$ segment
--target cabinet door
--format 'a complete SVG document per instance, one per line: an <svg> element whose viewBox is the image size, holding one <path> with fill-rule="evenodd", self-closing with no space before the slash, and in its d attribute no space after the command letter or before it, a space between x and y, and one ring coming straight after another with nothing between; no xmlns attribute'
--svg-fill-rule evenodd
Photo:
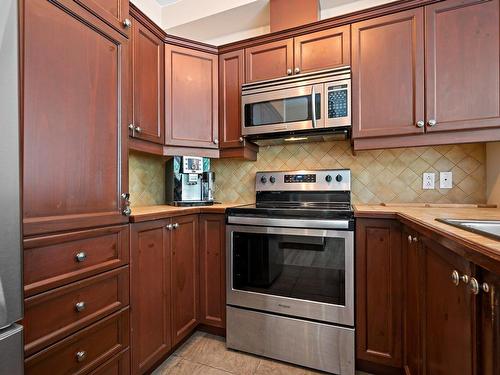
<svg viewBox="0 0 500 375"><path fill-rule="evenodd" d="M411 10L376 18L353 24L351 29L352 35L352 78L353 112L353 138L360 138L424 133L424 38L423 33L424 23L422 7Z"/></svg>
<svg viewBox="0 0 500 375"><path fill-rule="evenodd" d="M174 346L184 338L191 333L198 323L199 319L199 281L198 274L199 270L198 247L198 215L190 215L173 218L174 228L172 232L172 310L173 317L172 324L172 333Z"/></svg>
<svg viewBox="0 0 500 375"><path fill-rule="evenodd" d="M294 38L294 57L295 73L302 73L333 68L341 66L350 65L350 25L335 28L304 35Z"/></svg>
<svg viewBox="0 0 500 375"><path fill-rule="evenodd" d="M123 36L69 0L59 0L57 5L50 0L31 0L22 2L24 9L24 105L23 198L24 234L28 235L129 222L127 217L122 215L122 204L121 193L128 190L127 118L125 99L128 87L128 42Z"/></svg>
<svg viewBox="0 0 500 375"><path fill-rule="evenodd" d="M403 232L402 242L403 270L403 366L406 375L421 375L423 363L423 350L421 333L422 327L422 304L421 255L419 243L419 236L415 231L405 228Z"/></svg>
<svg viewBox="0 0 500 375"><path fill-rule="evenodd" d="M241 108L241 86L244 82L244 50L237 50L239 51L230 52L219 56L219 112L220 127L219 131L221 148L243 147Z"/></svg>
<svg viewBox="0 0 500 375"><path fill-rule="evenodd" d="M481 320L480 324L481 330L481 348L479 360L482 374L500 374L500 276L488 272L484 272L481 278L481 284L486 283L490 289L487 291L481 290L480 310Z"/></svg>
<svg viewBox="0 0 500 375"><path fill-rule="evenodd" d="M293 70L293 38L284 40L268 43L252 47L245 49L245 57L246 83L250 82L270 79L283 77L292 74Z"/></svg>
<svg viewBox="0 0 500 375"><path fill-rule="evenodd" d="M133 95L133 120L132 125L136 127L128 133L137 138L161 144L164 144L164 86L165 82L164 75L164 45L163 41L146 27L134 19L132 41L132 70L133 74L132 81L133 87L132 91Z"/></svg>
<svg viewBox="0 0 500 375"><path fill-rule="evenodd" d="M200 322L204 324L216 327L225 328L225 311L226 307L225 300L225 237L225 215L200 215L200 234L199 238L200 250Z"/></svg>
<svg viewBox="0 0 500 375"><path fill-rule="evenodd" d="M167 145L212 148L218 148L218 59L216 55L171 45L165 45L166 112L166 126L165 139Z"/></svg>
<svg viewBox="0 0 500 375"><path fill-rule="evenodd" d="M436 120L436 126L427 125L427 131L463 130L496 127L500 127L500 27L499 0L486 1L470 0L451 0L434 4L426 7L426 104L427 120Z"/></svg>
<svg viewBox="0 0 500 375"><path fill-rule="evenodd" d="M401 230L399 225L396 221L379 219L358 219L356 226L356 301L357 305L356 314L356 358L378 364L395 367L401 367L402 351L402 337L401 333L402 323L402 285Z"/></svg>
<svg viewBox="0 0 500 375"><path fill-rule="evenodd" d="M130 283L131 291L132 365L132 373L141 374L147 371L172 348L171 329L171 231L165 229L170 220L159 220L131 225L131 268Z"/></svg>
<svg viewBox="0 0 500 375"><path fill-rule="evenodd" d="M126 20L130 21L129 14L129 0L74 0L87 9L91 11L97 16L105 20L110 25L125 35L129 36L130 32L130 24Z"/></svg>
<svg viewBox="0 0 500 375"><path fill-rule="evenodd" d="M423 331L425 346L425 359L424 374L441 375L457 374L468 375L474 374L473 363L473 358L475 331L474 327L475 323L474 313L473 298L471 293L461 280L457 287L452 281L451 275L455 270L461 275L471 276L471 265L463 258L458 256L436 243L426 238L422 238L423 256L423 283L424 305L423 321L424 327Z"/></svg>

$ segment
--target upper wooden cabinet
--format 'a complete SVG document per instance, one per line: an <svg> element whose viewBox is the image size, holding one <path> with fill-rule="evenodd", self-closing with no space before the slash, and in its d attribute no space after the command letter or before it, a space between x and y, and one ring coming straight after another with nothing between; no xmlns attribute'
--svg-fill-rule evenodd
<svg viewBox="0 0 500 375"><path fill-rule="evenodd" d="M131 20L129 16L129 0L75 0L75 1L91 11L117 30L128 36L130 35L131 24Z"/></svg>
<svg viewBox="0 0 500 375"><path fill-rule="evenodd" d="M304 73L346 65L350 65L350 25L340 27L303 35L294 38L294 59L295 73Z"/></svg>
<svg viewBox="0 0 500 375"><path fill-rule="evenodd" d="M165 138L166 145L208 148L218 148L218 59L216 55L192 49L166 44L165 50L166 125Z"/></svg>
<svg viewBox="0 0 500 375"><path fill-rule="evenodd" d="M283 40L259 45L245 49L245 58L246 82L250 82L278 78L290 75L333 68L350 64L350 26L343 26Z"/></svg>
<svg viewBox="0 0 500 375"><path fill-rule="evenodd" d="M23 206L24 234L29 235L128 222L128 218L122 214L123 202L120 194L128 190L127 122L129 117L124 100L127 96L129 73L128 65L129 55L127 39L122 35L72 1L31 0L22 2L24 18L24 84L23 125L24 129L23 166Z"/></svg>
<svg viewBox="0 0 500 375"><path fill-rule="evenodd" d="M425 8L426 22L426 107L427 132L455 130L469 130L496 127L500 126L500 17L498 0L481 1L475 0L450 0L429 5ZM436 125L430 126L434 120Z"/></svg>
<svg viewBox="0 0 500 375"><path fill-rule="evenodd" d="M132 80L133 120L129 127L129 134L133 137L161 144L164 144L165 117L164 96L165 79L164 78L164 44L162 39L152 32L147 26L142 24L137 20L133 18L132 49Z"/></svg>
<svg viewBox="0 0 500 375"><path fill-rule="evenodd" d="M424 42L423 31L424 25L423 8L419 8L407 11L352 24L352 66L353 138L416 134L424 132L424 122L417 123L424 120Z"/></svg>

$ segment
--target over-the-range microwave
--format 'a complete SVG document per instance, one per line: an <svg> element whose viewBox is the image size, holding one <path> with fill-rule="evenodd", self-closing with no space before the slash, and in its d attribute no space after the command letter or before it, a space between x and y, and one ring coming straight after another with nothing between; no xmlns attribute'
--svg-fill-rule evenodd
<svg viewBox="0 0 500 375"><path fill-rule="evenodd" d="M242 85L242 134L249 139L284 137L288 134L296 134L307 133L311 135L315 133L336 132L350 133L351 123L351 74L349 65L344 67L282 78L251 83Z"/></svg>

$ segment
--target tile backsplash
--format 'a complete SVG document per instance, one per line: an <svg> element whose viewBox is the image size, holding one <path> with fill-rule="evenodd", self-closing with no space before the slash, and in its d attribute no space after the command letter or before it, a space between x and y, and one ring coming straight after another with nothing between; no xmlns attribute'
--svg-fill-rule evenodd
<svg viewBox="0 0 500 375"><path fill-rule="evenodd" d="M319 169L350 168L352 172L353 203L364 203L397 202L401 203L418 202L441 203L486 203L485 152L485 144L448 145L432 147L407 148L370 151L359 151L353 155L348 141L338 141L261 147L256 162L231 159L212 160L212 169L215 173L215 197L217 201L249 203L254 201L255 193L255 175L256 171L276 170ZM165 178L164 173L165 159L138 153L131 153L129 159L129 169L130 189L132 206L165 204ZM439 189L439 171L453 171L453 189ZM422 172L436 172L436 190L422 190Z"/></svg>

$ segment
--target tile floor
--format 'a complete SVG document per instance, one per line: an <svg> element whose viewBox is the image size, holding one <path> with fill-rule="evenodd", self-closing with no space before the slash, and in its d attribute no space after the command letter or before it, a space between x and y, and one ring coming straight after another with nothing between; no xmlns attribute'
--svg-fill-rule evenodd
<svg viewBox="0 0 500 375"><path fill-rule="evenodd" d="M226 348L224 338L200 332L196 332L193 336L152 373L155 375L268 375L302 375L325 374L325 373L291 365L252 355L230 350ZM370 375L358 371L356 375Z"/></svg>

